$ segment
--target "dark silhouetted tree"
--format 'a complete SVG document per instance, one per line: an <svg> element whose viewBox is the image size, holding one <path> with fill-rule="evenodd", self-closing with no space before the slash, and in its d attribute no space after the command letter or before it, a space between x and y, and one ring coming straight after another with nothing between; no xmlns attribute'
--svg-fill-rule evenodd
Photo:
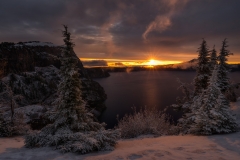
<svg viewBox="0 0 240 160"><path fill-rule="evenodd" d="M223 42L222 41L222 46L218 57L219 63L218 79L218 83L221 90L224 95L225 93L229 87L229 77L228 79L229 65L227 63L227 57L230 55L232 55L228 49L227 51L228 44L227 46L227 41L225 38Z"/></svg>
<svg viewBox="0 0 240 160"><path fill-rule="evenodd" d="M209 62L210 58L209 56L209 52L206 41L205 42L204 38L199 48L198 49L198 59L197 74L194 80L194 84L195 88L194 91L194 95L200 94L203 90L207 88L210 74L211 72Z"/></svg>
<svg viewBox="0 0 240 160"><path fill-rule="evenodd" d="M56 110L50 114L49 118L53 123L46 126L38 133L26 136L25 143L26 147L53 146L62 151L63 152L77 152L82 154L93 151L100 150L112 150L116 144L116 140L120 137L120 132L117 130L105 130L104 125L93 121L93 115L87 112L85 105L86 103L82 100L81 91L81 81L78 72L77 66L78 58L72 55L73 49L74 44L72 42L70 36L71 35L68 31L68 27L64 25L64 30L62 32L64 39L65 46L63 50L63 54L61 72L61 76L62 78L58 88L58 93L59 97L56 102Z"/></svg>
<svg viewBox="0 0 240 160"><path fill-rule="evenodd" d="M215 49L215 45L214 44L212 51L211 49L210 61L210 65L212 72L213 70L216 64L217 65L218 64L217 59L217 54Z"/></svg>

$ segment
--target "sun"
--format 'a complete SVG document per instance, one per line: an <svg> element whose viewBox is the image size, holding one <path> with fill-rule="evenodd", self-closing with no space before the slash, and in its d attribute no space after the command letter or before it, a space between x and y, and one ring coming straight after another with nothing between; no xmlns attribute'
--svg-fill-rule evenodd
<svg viewBox="0 0 240 160"><path fill-rule="evenodd" d="M153 65L158 65L158 62L156 60L152 59L150 59L148 63L148 65L155 66Z"/></svg>

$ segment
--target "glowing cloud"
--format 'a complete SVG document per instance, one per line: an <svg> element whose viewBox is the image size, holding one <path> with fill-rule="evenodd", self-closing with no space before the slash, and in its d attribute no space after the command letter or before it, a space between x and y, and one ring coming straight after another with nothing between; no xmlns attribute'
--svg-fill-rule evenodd
<svg viewBox="0 0 240 160"><path fill-rule="evenodd" d="M171 21L169 16L157 16L154 21L149 24L146 30L143 35L142 35L145 40L147 39L147 35L152 31L156 30L160 32L160 33L164 31L171 25Z"/></svg>
<svg viewBox="0 0 240 160"><path fill-rule="evenodd" d="M162 15L160 15L156 16L155 20L150 23L147 27L145 31L142 35L143 38L146 42L148 34L153 31L158 31L160 33L164 31L170 27L172 23L171 20L171 18L179 9L179 6L181 6L180 8L181 8L189 1L187 0L163 0L163 4L164 2L169 8L169 12ZM180 3L181 5L179 5Z"/></svg>

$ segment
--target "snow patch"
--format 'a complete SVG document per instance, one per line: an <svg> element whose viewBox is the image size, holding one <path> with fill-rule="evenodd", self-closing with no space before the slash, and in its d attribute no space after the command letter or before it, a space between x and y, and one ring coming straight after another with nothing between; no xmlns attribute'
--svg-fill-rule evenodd
<svg viewBox="0 0 240 160"><path fill-rule="evenodd" d="M16 47L20 47L25 45L28 46L47 46L52 47L56 47L59 45L56 45L50 42L43 42L35 41L32 41L28 42L24 42L13 45Z"/></svg>

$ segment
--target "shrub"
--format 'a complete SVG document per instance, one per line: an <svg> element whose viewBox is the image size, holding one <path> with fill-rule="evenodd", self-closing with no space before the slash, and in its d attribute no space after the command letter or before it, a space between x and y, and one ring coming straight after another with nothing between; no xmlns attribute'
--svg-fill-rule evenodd
<svg viewBox="0 0 240 160"><path fill-rule="evenodd" d="M166 114L159 111L155 108L150 108L144 107L143 109L142 107L138 113L134 107L133 110L134 110L133 114L129 114L124 116L121 120L118 120L118 124L117 128L121 129L121 134L122 138L131 138L136 137L140 135L146 134L163 135L172 134L172 126L169 121L169 117Z"/></svg>
<svg viewBox="0 0 240 160"><path fill-rule="evenodd" d="M25 135L28 131L30 129L28 125L24 122L24 118L22 113L15 113L13 121L12 121L9 119L4 119L3 115L1 113L0 118L0 137L8 137L20 135Z"/></svg>

